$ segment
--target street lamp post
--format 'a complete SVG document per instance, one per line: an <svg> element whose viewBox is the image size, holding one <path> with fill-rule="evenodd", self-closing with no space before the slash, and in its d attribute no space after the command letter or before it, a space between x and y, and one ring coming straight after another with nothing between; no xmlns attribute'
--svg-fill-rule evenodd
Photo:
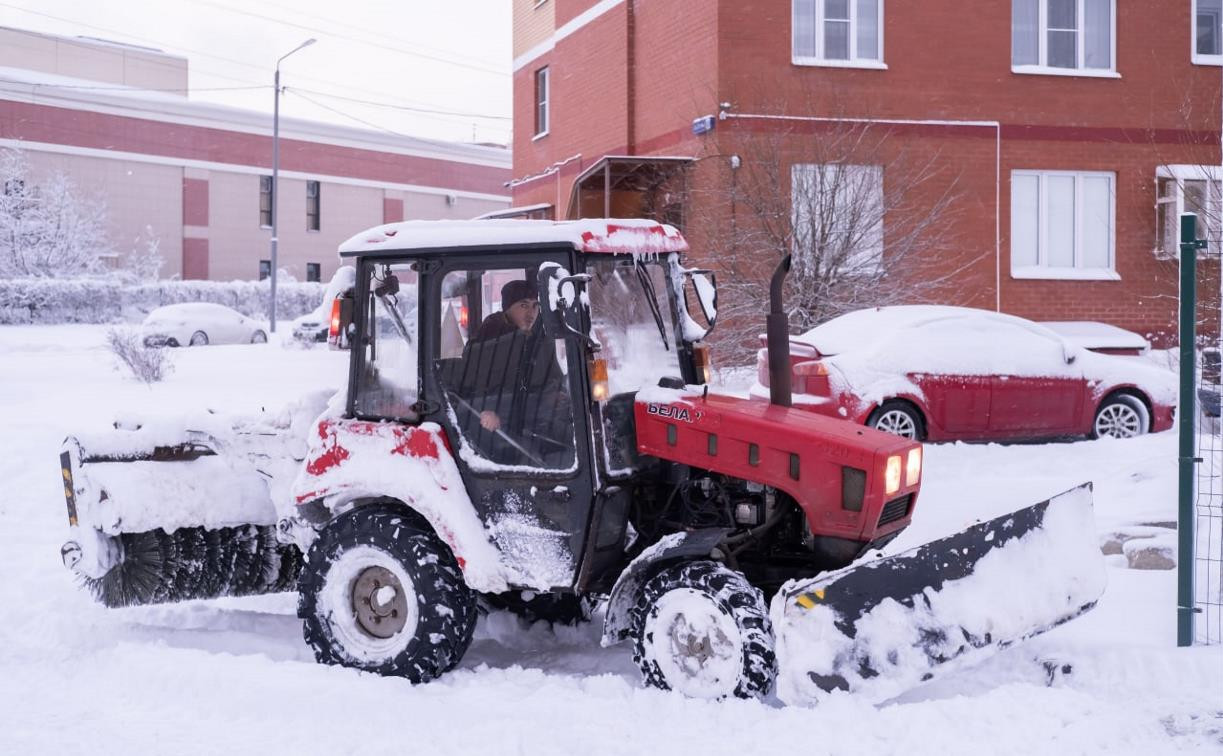
<svg viewBox="0 0 1223 756"><path fill-rule="evenodd" d="M280 85L280 64L288 57L298 51L315 43L316 38L310 38L277 60L274 75L274 110L273 133L273 168L271 192L271 220L272 230L270 244L270 299L269 326L272 333L276 332L276 310L278 254L278 207L279 195L278 184L279 162L279 99L281 90Z"/></svg>

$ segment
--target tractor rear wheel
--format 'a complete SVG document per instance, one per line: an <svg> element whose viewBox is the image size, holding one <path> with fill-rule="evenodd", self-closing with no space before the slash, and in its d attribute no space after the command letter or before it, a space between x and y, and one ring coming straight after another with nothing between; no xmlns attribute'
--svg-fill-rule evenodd
<svg viewBox="0 0 1223 756"><path fill-rule="evenodd" d="M767 696L776 675L774 636L763 594L749 583L742 574L714 561L695 561L666 568L647 582L630 616L634 630L634 657L648 686L678 691L693 698L720 699L730 696L751 698Z"/></svg>
<svg viewBox="0 0 1223 756"><path fill-rule="evenodd" d="M417 684L430 681L457 665L470 644L477 616L476 595L465 583L453 553L422 521L385 508L359 508L328 525L309 550L300 578L298 615L303 621L304 638L319 662L348 666L388 676L402 676Z"/></svg>

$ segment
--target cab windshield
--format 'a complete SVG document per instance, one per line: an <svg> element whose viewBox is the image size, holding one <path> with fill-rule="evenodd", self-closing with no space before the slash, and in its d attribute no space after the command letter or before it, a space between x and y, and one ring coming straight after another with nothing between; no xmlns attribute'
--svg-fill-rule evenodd
<svg viewBox="0 0 1223 756"><path fill-rule="evenodd" d="M609 395L613 396L657 385L662 377L682 377L668 296L666 269L662 262L646 262L608 256L591 262L587 269L592 278L587 285L593 337L602 345L598 356L608 364Z"/></svg>

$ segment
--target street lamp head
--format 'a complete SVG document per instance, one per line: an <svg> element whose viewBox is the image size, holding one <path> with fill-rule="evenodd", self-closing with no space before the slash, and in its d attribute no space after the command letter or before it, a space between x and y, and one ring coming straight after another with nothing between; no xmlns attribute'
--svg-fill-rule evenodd
<svg viewBox="0 0 1223 756"><path fill-rule="evenodd" d="M277 61L277 70L281 62L288 57L304 48L309 46L317 42L317 38L309 38L289 52L282 56Z"/></svg>

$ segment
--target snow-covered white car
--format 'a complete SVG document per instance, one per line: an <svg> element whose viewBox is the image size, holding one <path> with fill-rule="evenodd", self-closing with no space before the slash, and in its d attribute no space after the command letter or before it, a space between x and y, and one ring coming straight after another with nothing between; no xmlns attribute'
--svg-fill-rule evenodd
<svg viewBox="0 0 1223 756"><path fill-rule="evenodd" d="M355 285L356 276L354 267L345 265L338 268L325 290L321 303L312 311L295 319L290 327L295 340L307 343L321 343L327 340L332 314L333 302L338 296Z"/></svg>
<svg viewBox="0 0 1223 756"><path fill-rule="evenodd" d="M151 311L142 324L142 335L145 346L200 346L212 344L254 344L267 342L267 334L263 324L223 305L208 303L183 303L160 307Z"/></svg>
<svg viewBox="0 0 1223 756"><path fill-rule="evenodd" d="M1042 325L1014 316L978 309L943 306L893 306L854 311L837 317L789 340L794 406L920 440L1015 440L1075 436L1127 437L1166 430L1173 425L1177 386L1175 374L1141 358L1103 354L1080 347ZM763 349L758 359L758 382L751 391L755 397L769 396L767 362Z"/></svg>

